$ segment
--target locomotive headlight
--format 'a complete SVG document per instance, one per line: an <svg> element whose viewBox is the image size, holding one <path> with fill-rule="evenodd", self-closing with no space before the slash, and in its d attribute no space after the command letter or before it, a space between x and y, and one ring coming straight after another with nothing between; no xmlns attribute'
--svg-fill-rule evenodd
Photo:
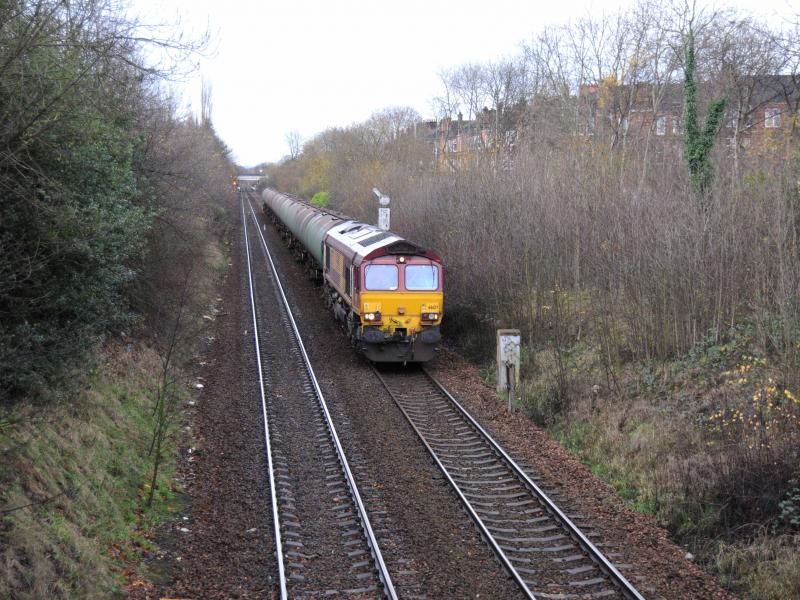
<svg viewBox="0 0 800 600"><path fill-rule="evenodd" d="M366 321L376 322L381 320L381 316L380 312L370 312L363 314L363 319Z"/></svg>
<svg viewBox="0 0 800 600"><path fill-rule="evenodd" d="M375 315L373 314L375 313L367 313L365 316L366 320L374 320Z"/></svg>
<svg viewBox="0 0 800 600"><path fill-rule="evenodd" d="M438 319L438 313L432 312L430 313L422 313L420 318L424 321L434 321Z"/></svg>

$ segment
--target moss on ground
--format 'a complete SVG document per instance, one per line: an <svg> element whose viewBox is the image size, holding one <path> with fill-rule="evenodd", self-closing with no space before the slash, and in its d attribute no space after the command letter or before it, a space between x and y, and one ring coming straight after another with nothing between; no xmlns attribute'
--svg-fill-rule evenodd
<svg viewBox="0 0 800 600"><path fill-rule="evenodd" d="M153 427L151 390L159 372L158 356L150 349L131 344L112 344L103 350L100 360L84 389L72 403L40 407L23 404L3 411L0 420L6 424L0 431L0 478L2 519L0 529L0 598L104 598L125 596L125 585L136 573L136 564L155 549L148 538L155 524L175 511L174 447L166 453L154 505L148 510L144 503L153 462L148 452Z"/></svg>

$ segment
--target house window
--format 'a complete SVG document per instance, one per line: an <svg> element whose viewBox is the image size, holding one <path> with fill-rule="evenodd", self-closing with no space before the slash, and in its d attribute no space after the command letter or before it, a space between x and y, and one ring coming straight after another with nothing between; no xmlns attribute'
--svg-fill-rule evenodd
<svg viewBox="0 0 800 600"><path fill-rule="evenodd" d="M776 108L769 108L765 110L765 128L781 128L780 109Z"/></svg>
<svg viewBox="0 0 800 600"><path fill-rule="evenodd" d="M626 133L628 129L628 118L623 116L620 120L619 124L619 128L622 133Z"/></svg>
<svg viewBox="0 0 800 600"><path fill-rule="evenodd" d="M660 136L664 136L666 133L666 116L661 116L656 119L656 135Z"/></svg>
<svg viewBox="0 0 800 600"><path fill-rule="evenodd" d="M679 117L675 116L672 119L672 131L673 135L680 135L682 132L682 127L681 122Z"/></svg>

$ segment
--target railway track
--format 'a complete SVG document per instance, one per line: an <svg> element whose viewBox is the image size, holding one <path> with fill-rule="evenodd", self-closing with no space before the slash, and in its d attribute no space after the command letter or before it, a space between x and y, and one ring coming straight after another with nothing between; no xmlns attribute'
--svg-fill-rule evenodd
<svg viewBox="0 0 800 600"><path fill-rule="evenodd" d="M544 599L613 598L644 599L601 551L552 500L435 379L422 369L382 368L376 374L444 474L498 559L526 597ZM312 574L303 560L312 558L301 541L305 534L297 508L298 499L292 484L294 471L284 449L284 427L266 426L274 432L278 507L273 520L278 524L281 511L288 516L276 530L276 541L288 537L293 549L285 553L291 595L378 594L382 589L388 597L397 597L354 481L304 349L296 325L253 210L248 201L249 214L260 239L270 278L275 282L276 296L284 307L279 318L298 345L287 353L311 375L307 383L297 376L300 389L315 396L322 418L318 422L303 416L305 427L315 429L315 445L323 461L327 487L332 488L336 502L331 511L348 510L339 503L348 488L356 510L346 513L338 526L357 560L334 567L327 561L326 569L355 571L357 577L352 585L308 585L307 575ZM355 526L360 523L372 561L365 561ZM420 593L417 582L401 585L404 596ZM273 361L264 361L278 380L285 367L274 368ZM345 473L344 482L326 480L339 470ZM271 413L269 398L265 399L264 422ZM309 480L302 479L303 494L309 496ZM335 439L336 455L327 446L326 439ZM251 252L245 231L249 262ZM258 321L254 307L254 329ZM280 406L272 406L275 412L280 414Z"/></svg>
<svg viewBox="0 0 800 600"><path fill-rule="evenodd" d="M281 599L312 595L398 598L362 499L302 341L265 240L258 227L258 221L249 201L243 193L240 198L252 316L252 335L255 348L271 497L272 518L278 568L277 582ZM257 253L250 241L250 230L258 233L255 246L261 250L265 268L255 268Z"/></svg>
<svg viewBox="0 0 800 600"><path fill-rule="evenodd" d="M609 560L548 496L434 378L423 369L374 368L376 374L438 465L497 557L528 598L537 599L619 598L644 600L639 593Z"/></svg>

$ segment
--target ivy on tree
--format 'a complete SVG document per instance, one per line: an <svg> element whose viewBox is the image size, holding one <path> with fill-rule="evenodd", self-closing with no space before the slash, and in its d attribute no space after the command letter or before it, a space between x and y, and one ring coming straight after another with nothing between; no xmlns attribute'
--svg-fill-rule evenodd
<svg viewBox="0 0 800 600"><path fill-rule="evenodd" d="M726 104L725 98L712 102L709 106L705 124L701 132L698 122L697 105L697 88L694 80L695 66L694 33L690 28L686 54L685 77L684 89L686 112L686 123L684 145L684 156L688 167L692 189L703 205L709 193L713 179L713 169L710 158L710 153L713 147L715 137L723 117Z"/></svg>

